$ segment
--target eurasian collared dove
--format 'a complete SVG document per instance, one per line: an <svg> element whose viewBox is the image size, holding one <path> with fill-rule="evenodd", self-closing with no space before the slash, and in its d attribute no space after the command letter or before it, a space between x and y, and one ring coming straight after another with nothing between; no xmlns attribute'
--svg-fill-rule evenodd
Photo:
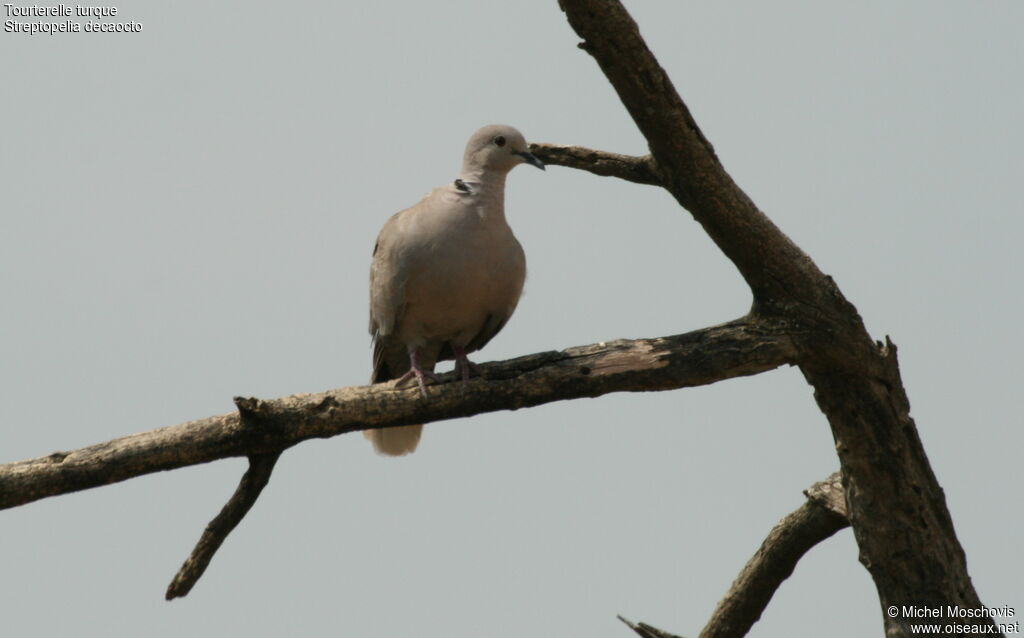
<svg viewBox="0 0 1024 638"><path fill-rule="evenodd" d="M509 126L491 125L476 131L466 145L461 173L452 183L433 190L419 203L392 216L381 229L374 249L370 275L370 330L374 343L372 382L415 379L425 398L425 378L435 378L432 372L437 361L456 359L456 371L466 381L473 366L465 354L478 350L499 332L516 308L525 280L525 254L506 221L504 211L504 189L507 172L525 161L543 170L544 164L530 152L521 132ZM423 425L363 431L379 454L402 455L415 451Z"/></svg>

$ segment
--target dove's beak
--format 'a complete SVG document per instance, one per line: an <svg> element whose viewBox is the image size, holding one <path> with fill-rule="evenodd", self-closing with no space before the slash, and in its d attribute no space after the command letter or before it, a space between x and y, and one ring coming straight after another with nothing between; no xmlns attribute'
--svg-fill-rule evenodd
<svg viewBox="0 0 1024 638"><path fill-rule="evenodd" d="M541 160L531 153L527 151L513 153L523 158L524 162L534 166L542 170L545 170L545 166Z"/></svg>

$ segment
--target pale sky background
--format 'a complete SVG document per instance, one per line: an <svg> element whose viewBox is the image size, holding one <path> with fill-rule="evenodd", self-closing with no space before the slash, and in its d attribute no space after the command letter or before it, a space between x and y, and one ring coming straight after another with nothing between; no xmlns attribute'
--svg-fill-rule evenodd
<svg viewBox="0 0 1024 638"><path fill-rule="evenodd" d="M529 138L642 155L645 143L595 63L582 50L555 2L195 2L119 3L119 19L143 23L141 34L0 35L0 295L0 461L15 461L228 411L236 394L268 398L367 382L370 368L366 284L372 242L387 217L456 175L465 139L483 123L513 123ZM417 454L399 459L377 457L360 434L306 443L284 454L266 491L187 598L167 604L163 590L246 467L240 458L156 475L0 512L0 633L6 636L276 636L629 637L616 613L692 637L775 522L802 503L801 490L838 468L830 431L796 368L704 388L653 394L623 394L429 425ZM896 341L914 416L951 510L975 585L986 605L1024 608L1021 488L1021 237L1024 4L1019 2L709 3L632 1L626 4L732 175L770 217L832 276L861 312L874 338ZM526 295L504 332L474 358L482 362L598 341L678 334L738 317L749 309L750 291L696 223L665 192L554 166L543 173L524 166L509 176L507 215L528 256ZM882 635L876 592L848 529L810 551L750 633L757 637Z"/></svg>

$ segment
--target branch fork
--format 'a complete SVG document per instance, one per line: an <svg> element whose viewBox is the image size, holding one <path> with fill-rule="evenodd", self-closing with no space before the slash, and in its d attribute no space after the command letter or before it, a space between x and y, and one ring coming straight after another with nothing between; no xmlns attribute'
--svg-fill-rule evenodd
<svg viewBox="0 0 1024 638"><path fill-rule="evenodd" d="M166 592L169 599L187 594L223 541L259 497L281 452L301 441L369 429L421 423L621 391L667 390L701 385L798 364L832 430L842 472L806 490L807 502L775 526L718 606L701 637L742 636L757 619L777 587L811 546L850 524L864 562L876 584L882 610L891 605L983 607L974 588L942 492L923 450L900 378L895 346L872 341L857 311L828 276L755 206L727 173L670 80L645 43L635 23L618 0L558 0L567 19L605 75L647 141L650 154L634 157L574 146L535 144L530 150L545 162L664 188L695 218L744 278L754 297L750 314L729 323L670 337L615 341L531 355L484 366L488 379L473 381L473 393L442 383L423 401L416 390L381 384L266 400L238 399L238 412L131 435L89 447L0 466L0 510L50 496L117 482L144 474L235 456L247 456L250 464L234 495L208 526ZM955 619L973 629L963 633L992 633L992 617ZM632 630L645 638L672 638L670 633L622 619ZM908 636L908 628L883 614L887 636Z"/></svg>

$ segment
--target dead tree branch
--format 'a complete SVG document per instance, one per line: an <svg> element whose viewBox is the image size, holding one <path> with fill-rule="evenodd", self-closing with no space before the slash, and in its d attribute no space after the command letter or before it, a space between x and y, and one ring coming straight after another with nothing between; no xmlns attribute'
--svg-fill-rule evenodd
<svg viewBox="0 0 1024 638"><path fill-rule="evenodd" d="M602 176L610 176L641 184L661 186L662 181L659 175L657 166L650 155L639 157L619 154L576 146L566 146L542 143L530 144L530 150L547 164L556 165L583 170Z"/></svg>
<svg viewBox="0 0 1024 638"><path fill-rule="evenodd" d="M795 363L815 390L815 400L829 422L840 461L845 502L862 561L875 581L881 608L905 606L981 608L944 499L919 438L900 375L895 345L872 341L856 309L814 262L765 216L729 176L668 77L644 42L634 21L617 0L559 0L571 26L582 39L581 45L597 62L648 143L650 155L638 158L574 147L536 145L536 152L549 162L665 188L688 210L737 268L753 292L751 314L728 324L672 337L604 343L533 355L485 366L488 379L434 387L427 402L413 389L396 389L391 383L269 400L242 399L238 406L249 415L228 414L124 437L82 449L0 466L0 510L55 495L117 482L143 474L237 456L254 459L236 494L213 523L182 571L200 573L219 543L250 507L271 472L276 454L302 441L360 430L421 423L621 391L663 390L702 385ZM754 558L737 581L748 601L722 601L721 613L756 619L770 597L771 583L788 574L813 537L838 528L837 488L809 494L811 502L773 529L772 550ZM953 620L984 632L995 628L991 617L966 617ZM882 612L888 636L908 636L910 629ZM186 577L168 593L187 591ZM817 530L803 537L792 530Z"/></svg>
<svg viewBox="0 0 1024 638"><path fill-rule="evenodd" d="M237 489L218 515L208 524L196 546L177 573L168 587L164 597L168 600L187 595L206 569L214 555L228 535L249 511L269 481L273 469L280 455L280 451L249 456L249 468L243 476Z"/></svg>
<svg viewBox="0 0 1024 638"><path fill-rule="evenodd" d="M809 497L802 506L782 519L769 533L758 550L745 566L718 605L701 633L699 638L739 638L745 635L761 615L782 582L791 575L802 556L814 546L849 525L846 514L840 475L837 471L824 481L817 483L804 493Z"/></svg>
<svg viewBox="0 0 1024 638"><path fill-rule="evenodd" d="M447 383L429 388L430 400L424 400L414 388L395 388L394 384L351 387L314 394L303 394L272 400L244 399L240 405L259 418L241 419L236 412L135 434L69 452L57 452L43 457L0 465L0 510L44 498L113 483L145 474L199 464L225 458L279 452L310 438L325 438L354 431L436 421L500 410L513 410L561 400L598 396L612 392L662 390L704 385L734 377L752 375L794 362L795 352L787 326L769 321L744 319L672 337L615 341L536 354L483 366L488 377L467 383Z"/></svg>
<svg viewBox="0 0 1024 638"><path fill-rule="evenodd" d="M921 445L901 380L894 345L873 342L854 306L847 301L833 281L765 216L729 176L668 77L644 41L634 21L618 0L559 0L569 22L583 41L578 45L594 58L648 143L661 183L694 217L744 277L754 296L753 315L780 317L798 327L798 363L832 429L841 466L852 525L862 561L876 584L887 632L896 636L909 635L909 629L883 612L889 606L913 605L977 609L982 606L968 575L964 553L955 534L943 494ZM991 618L956 618L956 622L986 630L995 627Z"/></svg>
<svg viewBox="0 0 1024 638"><path fill-rule="evenodd" d="M759 618L782 582L791 575L797 563L809 549L849 525L840 473L836 472L804 491L807 501L799 508L781 520L770 532L758 550L745 566L717 607L701 633L699 638L742 638ZM638 623L631 622L620 615L619 619L642 638L676 638L680 637L642 622Z"/></svg>
<svg viewBox="0 0 1024 638"><path fill-rule="evenodd" d="M642 638L684 638L664 631L645 623L641 622L635 623L620 615L616 617Z"/></svg>

